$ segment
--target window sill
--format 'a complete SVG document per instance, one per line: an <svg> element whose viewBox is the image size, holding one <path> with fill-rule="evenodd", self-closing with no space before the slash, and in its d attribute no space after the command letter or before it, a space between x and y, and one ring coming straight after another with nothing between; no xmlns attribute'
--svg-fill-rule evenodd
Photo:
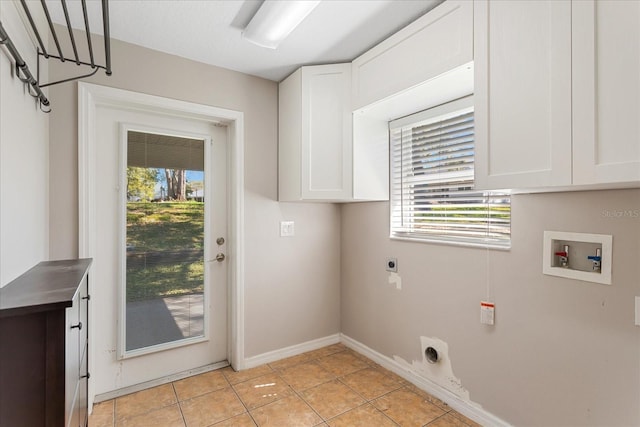
<svg viewBox="0 0 640 427"><path fill-rule="evenodd" d="M504 251L510 251L511 245L506 246L487 243L477 243L449 240L429 239L425 238L413 237L400 236L390 235L391 240L412 242L417 243L431 244L453 246L481 249Z"/></svg>

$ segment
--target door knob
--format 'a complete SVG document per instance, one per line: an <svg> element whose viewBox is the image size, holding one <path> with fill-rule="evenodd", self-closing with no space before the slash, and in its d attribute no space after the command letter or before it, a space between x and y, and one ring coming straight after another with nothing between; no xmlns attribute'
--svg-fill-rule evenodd
<svg viewBox="0 0 640 427"><path fill-rule="evenodd" d="M225 256L223 253L218 253L215 258L216 261L220 262L224 261L226 257Z"/></svg>

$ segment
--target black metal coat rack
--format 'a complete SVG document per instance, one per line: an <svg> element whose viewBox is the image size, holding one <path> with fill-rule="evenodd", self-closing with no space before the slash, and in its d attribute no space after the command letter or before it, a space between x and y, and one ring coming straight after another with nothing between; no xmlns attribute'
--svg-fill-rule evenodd
<svg viewBox="0 0 640 427"><path fill-rule="evenodd" d="M108 0L101 0L105 56L104 66L95 61L88 14L86 0L81 0L88 55L88 58L80 58L69 15L67 0L60 0L64 14L68 32L69 41L73 51L73 55L65 56L57 33L50 15L49 9L45 0L39 0L48 25L48 30L55 45L55 53L50 52L44 44L41 36L42 32L37 27L34 21L33 16L25 0L19 0L22 6L39 46L37 49L38 67L37 77L34 76L0 22L0 45L4 45L9 53L13 58L16 68L16 77L28 86L30 95L37 99L41 110L47 113L51 111L49 100L43 92L42 88L91 76L97 73L99 69L104 69L107 75L112 75L111 62L109 20L109 7ZM91 71L83 74L44 84L39 81L40 58L48 59L53 58L65 62L69 61L81 67L90 67Z"/></svg>

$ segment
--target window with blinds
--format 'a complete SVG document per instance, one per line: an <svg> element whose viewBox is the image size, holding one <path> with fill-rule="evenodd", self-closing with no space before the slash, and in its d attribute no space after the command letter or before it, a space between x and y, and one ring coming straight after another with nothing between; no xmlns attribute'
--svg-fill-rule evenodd
<svg viewBox="0 0 640 427"><path fill-rule="evenodd" d="M473 97L467 97L406 117L393 121L389 123L392 156L391 165L391 237L472 245L476 246L510 248L510 195L503 193L474 191L474 124Z"/></svg>

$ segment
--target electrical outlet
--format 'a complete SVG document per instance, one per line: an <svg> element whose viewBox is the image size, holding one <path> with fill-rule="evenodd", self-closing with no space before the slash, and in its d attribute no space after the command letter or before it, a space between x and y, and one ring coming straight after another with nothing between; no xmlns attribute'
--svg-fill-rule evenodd
<svg viewBox="0 0 640 427"><path fill-rule="evenodd" d="M395 258L387 258L386 263L386 271L393 272L397 272L398 270L397 263L397 259Z"/></svg>

